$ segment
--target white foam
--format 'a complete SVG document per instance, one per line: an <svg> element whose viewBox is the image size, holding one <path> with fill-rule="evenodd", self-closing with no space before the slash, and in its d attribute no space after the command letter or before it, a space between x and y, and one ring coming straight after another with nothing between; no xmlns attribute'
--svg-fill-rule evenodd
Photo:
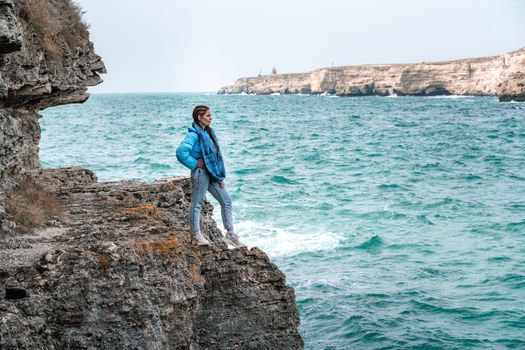
<svg viewBox="0 0 525 350"><path fill-rule="evenodd" d="M226 93L223 95L236 96L254 96L258 94L254 93L249 93L249 94L244 91L243 91L239 93Z"/></svg>
<svg viewBox="0 0 525 350"><path fill-rule="evenodd" d="M393 90L395 89L390 88L388 91L389 93L387 97L392 97L390 98L397 97L398 97L397 93Z"/></svg>
<svg viewBox="0 0 525 350"><path fill-rule="evenodd" d="M289 230L275 227L269 224L251 221L242 221L236 224L236 230L239 234L243 243L250 247L256 246L264 251L271 256L279 256L296 254L298 253L311 251L330 250L336 248L344 236L333 233L320 231L315 233L303 232L302 230L292 228Z"/></svg>
<svg viewBox="0 0 525 350"><path fill-rule="evenodd" d="M277 96L282 95L278 92L273 92L275 93L271 93L270 95Z"/></svg>
<svg viewBox="0 0 525 350"><path fill-rule="evenodd" d="M324 92L319 94L314 95L317 96L322 96L332 98L337 98L341 97L335 94L332 94L327 91Z"/></svg>
<svg viewBox="0 0 525 350"><path fill-rule="evenodd" d="M443 99L453 99L466 98L470 98L474 96L464 95L438 95L436 96L427 96L428 98Z"/></svg>

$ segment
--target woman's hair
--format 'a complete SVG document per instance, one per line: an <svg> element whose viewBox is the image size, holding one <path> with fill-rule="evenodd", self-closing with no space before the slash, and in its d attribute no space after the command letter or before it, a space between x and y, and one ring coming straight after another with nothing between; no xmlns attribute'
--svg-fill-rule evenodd
<svg viewBox="0 0 525 350"><path fill-rule="evenodd" d="M210 108L207 106L203 105L199 105L195 107L193 111L193 120L197 123L199 123L198 117L201 116L203 116Z"/></svg>
<svg viewBox="0 0 525 350"><path fill-rule="evenodd" d="M194 108L193 113L193 119L195 123L199 124L198 116L203 116L210 108L207 106L203 105L199 105ZM210 135L212 141L215 146L216 150L218 147L215 138L211 129L210 128L206 128L206 130Z"/></svg>

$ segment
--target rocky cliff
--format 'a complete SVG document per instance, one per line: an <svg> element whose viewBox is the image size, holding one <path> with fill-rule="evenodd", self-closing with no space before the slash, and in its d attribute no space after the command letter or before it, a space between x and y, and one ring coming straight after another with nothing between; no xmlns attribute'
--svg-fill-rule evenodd
<svg viewBox="0 0 525 350"><path fill-rule="evenodd" d="M128 181L99 183L91 171L82 168L44 169L39 168L38 145L40 139L39 110L61 104L85 101L88 97L86 87L102 82L99 75L105 71L102 61L94 52L78 8L68 0L0 0L0 322L0 349L301 349L303 344L297 330L299 322L293 289L286 286L285 277L261 250L242 247L228 249L212 217L212 206L206 202L201 224L203 231L213 244L209 247L197 247L187 225L191 183L186 178L166 179L150 184ZM37 227L21 235L21 228Z"/></svg>
<svg viewBox="0 0 525 350"><path fill-rule="evenodd" d="M9 178L38 169L38 145L40 138L39 116L38 111L49 106L85 101L88 97L87 87L98 84L102 81L99 74L105 72L105 68L99 56L94 53L92 44L89 39L86 25L81 22L79 9L70 1L58 0L41 1L37 0L0 0L0 188L5 188ZM5 230L5 200L3 191L0 191L0 222Z"/></svg>
<svg viewBox="0 0 525 350"><path fill-rule="evenodd" d="M237 79L234 86L227 86L220 89L219 94L243 93L268 94L274 93L289 94L316 94L329 93L341 96L390 95L497 95L501 101L525 101L525 48L497 56L443 62L404 64L359 65L317 69L308 73L292 74L279 74Z"/></svg>
<svg viewBox="0 0 525 350"><path fill-rule="evenodd" d="M59 225L51 225L32 234L5 236L0 239L0 284L9 297L0 299L0 348L13 349L289 349L301 349L303 345L297 331L299 321L293 289L285 285L285 277L263 252L255 248L227 249L212 217L212 206L206 202L202 221L203 231L214 244L210 247L197 247L187 226L191 190L189 179L185 178L158 181L152 184L128 181L98 183L93 173L81 168L39 170L37 178L41 184L56 191L66 212Z"/></svg>

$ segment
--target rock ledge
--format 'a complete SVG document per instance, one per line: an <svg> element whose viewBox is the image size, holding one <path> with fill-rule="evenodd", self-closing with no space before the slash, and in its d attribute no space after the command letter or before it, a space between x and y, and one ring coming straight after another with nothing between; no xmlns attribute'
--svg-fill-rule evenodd
<svg viewBox="0 0 525 350"><path fill-rule="evenodd" d="M186 224L190 201L190 181L186 178L165 179L151 184L129 181L98 183L92 173L82 168L41 170L40 182L57 190L66 209L65 219L59 226L46 228L31 235L0 236L0 292L15 288L27 293L26 297L0 299L0 348L27 349L97 349L123 348L146 349L303 349L303 343L297 331L299 320L293 289L285 285L285 277L263 252L256 248L240 248L228 250L212 217L212 206L206 202L202 223L204 233L213 243L209 248L197 247ZM76 182L62 181L76 177Z"/></svg>

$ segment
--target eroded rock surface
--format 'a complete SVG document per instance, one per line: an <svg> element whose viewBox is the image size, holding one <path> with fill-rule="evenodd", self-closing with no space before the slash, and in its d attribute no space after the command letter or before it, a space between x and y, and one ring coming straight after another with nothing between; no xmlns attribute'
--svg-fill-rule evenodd
<svg viewBox="0 0 525 350"><path fill-rule="evenodd" d="M219 94L243 93L266 94L276 93L285 94L316 94L329 93L341 96L388 95L479 95L498 95L501 101L525 101L525 48L498 56L453 61L410 64L391 64L347 66L317 69L308 73L268 75L238 79L233 86L227 86L220 89Z"/></svg>
<svg viewBox="0 0 525 350"><path fill-rule="evenodd" d="M0 290L3 294L6 288L24 289L28 296L17 299L0 299L0 348L32 349L300 349L304 346L297 330L299 320L293 289L285 285L285 277L260 249L237 248L228 250L212 217L212 206L206 202L202 219L203 233L214 243L209 247L197 247L186 223L190 199L190 181L186 178L163 180L150 184L128 181L99 183L89 170L79 168L42 170L39 178L42 185L47 183L57 191L66 209L65 219L57 227L48 227L31 235L0 236Z"/></svg>
<svg viewBox="0 0 525 350"><path fill-rule="evenodd" d="M525 101L525 49L508 53L502 56L503 64L505 68L502 70L499 82L496 88L496 94L499 98L500 101L507 102L514 100L522 102Z"/></svg>
<svg viewBox="0 0 525 350"><path fill-rule="evenodd" d="M84 101L88 98L87 87L99 84L102 80L98 74L105 72L105 67L100 57L94 53L93 45L89 40L89 34L74 4L67 0L36 1L32 0L0 0L0 29L5 29L0 38L7 38L0 41L0 68L0 107L11 107L37 110L56 105Z"/></svg>
<svg viewBox="0 0 525 350"><path fill-rule="evenodd" d="M13 12L13 4L11 0L0 0L0 54L10 53L11 52L20 50L22 45L22 30L20 24L17 19Z"/></svg>
<svg viewBox="0 0 525 350"><path fill-rule="evenodd" d="M0 0L0 230L8 230L10 226L5 213L5 190L12 187L12 179L21 174L31 173L39 168L38 145L40 139L39 110L51 106L84 101L88 98L87 87L101 83L100 74L105 72L105 67L100 57L95 54L86 25L81 21L79 9L69 0Z"/></svg>

